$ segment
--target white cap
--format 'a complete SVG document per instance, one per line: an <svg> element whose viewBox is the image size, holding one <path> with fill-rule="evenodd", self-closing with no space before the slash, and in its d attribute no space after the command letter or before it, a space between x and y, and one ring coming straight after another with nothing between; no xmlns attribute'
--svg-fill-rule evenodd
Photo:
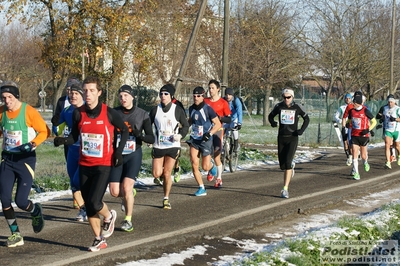
<svg viewBox="0 0 400 266"><path fill-rule="evenodd" d="M294 98L294 91L293 90L288 88L284 88L282 91L282 95L286 94L284 93L289 94Z"/></svg>

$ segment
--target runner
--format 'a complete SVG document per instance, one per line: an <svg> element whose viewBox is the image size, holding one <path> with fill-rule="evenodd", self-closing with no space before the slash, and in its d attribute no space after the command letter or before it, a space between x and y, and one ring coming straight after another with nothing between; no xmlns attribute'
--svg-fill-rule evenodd
<svg viewBox="0 0 400 266"><path fill-rule="evenodd" d="M163 188L164 192L163 205L163 209L171 209L171 205L169 199L170 192L172 187L171 173L178 157L181 151L181 139L185 137L188 132L189 127L184 110L176 105L172 103L172 97L175 91L175 89L172 84L167 84L162 87L159 94L161 99L161 103L150 111L150 117L151 123L155 125L156 139L153 148L152 154L153 160L152 170L153 176L157 179L161 177L163 178Z"/></svg>
<svg viewBox="0 0 400 266"><path fill-rule="evenodd" d="M89 76L83 82L83 87L85 104L73 112L73 124L71 133L68 138L60 137L55 137L54 142L55 146L64 145L70 145L81 139L80 155L79 160L79 169L81 193L85 202L89 223L95 236L93 243L87 250L94 252L98 251L107 247L106 238L110 237L113 233L117 214L115 210L110 210L103 199L108 183L111 166L118 166L122 164L122 151L128 137L128 129L119 114L113 109L100 102L99 98L102 93L100 80L96 77ZM117 130L120 130L121 136L120 146L115 149L117 137ZM104 218L102 228L101 225L100 215Z"/></svg>
<svg viewBox="0 0 400 266"><path fill-rule="evenodd" d="M241 102L240 99L234 96L234 92L232 88L226 88L225 93L225 99L228 103L231 111L231 123L229 124L225 124L224 127L225 129L228 128L232 129L232 131L234 139L233 152L237 153L238 148L239 136L239 130L240 130L242 126L243 114L242 109L243 111L243 107Z"/></svg>
<svg viewBox="0 0 400 266"><path fill-rule="evenodd" d="M134 106L134 90L128 85L123 85L118 89L119 100L121 105L115 109L124 121L129 130L129 137L123 150L123 164L117 167L113 167L111 171L109 184L110 194L114 197L122 197L123 209L125 213L125 217L120 228L124 231L129 232L133 231L132 218L134 203L134 193L135 195L134 185L139 173L142 163L142 142L153 144L155 140L149 116L147 112L140 108ZM142 133L144 129L145 134Z"/></svg>
<svg viewBox="0 0 400 266"><path fill-rule="evenodd" d="M82 222L87 221L86 209L84 203L80 189L79 172L79 162L80 144L80 140L69 146L67 156L67 172L69 176L70 180L70 185L73 195L74 202L78 205L79 211L76 220ZM71 105L65 108L64 109L59 116L59 120L57 123L53 123L53 125L61 127L60 125L65 125L64 133L64 137L68 137L72 128L73 123L72 121L73 117L73 113L75 109L80 107L84 104L83 97L83 90L80 84L74 84L68 89L69 93L68 98L71 104Z"/></svg>
<svg viewBox="0 0 400 266"><path fill-rule="evenodd" d="M298 136L302 135L308 126L309 122L309 117L301 105L294 102L294 91L289 88L284 88L282 92L283 101L275 105L268 117L268 119L272 127L277 127L278 123L274 120L275 116L279 115L278 145L278 158L281 170L284 170L284 185L281 191L281 198L289 198L289 194L288 189L291 178L294 176L294 169L295 165L293 160L298 144ZM300 129L298 129L299 116L303 118L303 123Z"/></svg>
<svg viewBox="0 0 400 266"><path fill-rule="evenodd" d="M173 173L174 171L174 182L176 183L180 181L181 170L180 163L179 159L181 155L181 153L180 153L178 158L177 158L175 163ZM172 102L173 103L180 107L185 111L185 109L182 103L183 102L181 102L175 98L175 87L171 85L173 87L171 87L173 91ZM186 116L186 111L185 114Z"/></svg>
<svg viewBox="0 0 400 266"><path fill-rule="evenodd" d="M382 138L385 142L385 130L384 125L383 110L388 104L385 105L380 107L379 111L378 112L375 117L377 119L377 123L379 123L376 127L377 130L381 128L383 129L382 136ZM390 162L393 162L397 160L396 155L396 150L392 143L390 146ZM391 94L389 94L386 99L387 101L389 98L393 98L395 97ZM400 155L399 153L398 155ZM386 166L385 168L387 168Z"/></svg>
<svg viewBox="0 0 400 266"><path fill-rule="evenodd" d="M348 129L349 127L348 122L345 127L341 130L342 134L343 147L347 158L346 163L349 167L352 163L352 156L350 147L348 139ZM345 104L339 107L337 111L334 116L334 121L335 121L337 125L341 125L342 123L343 114L347 106L351 103L352 99L352 94L348 93L344 96L344 100Z"/></svg>
<svg viewBox="0 0 400 266"><path fill-rule="evenodd" d="M31 189L33 181L36 162L36 154L35 149L50 136L50 130L38 111L31 106L25 103L20 101L20 97L18 85L14 82L10 81L4 81L0 86L0 91L4 105L0 107L0 127L3 135L2 158L0 168L0 197L2 205L3 213L11 232L11 236L6 241L6 247L14 247L24 245L24 241L19 229L16 218L15 212L11 204L13 192L14 184L17 183L14 201L19 209L31 213L33 231L37 233L41 232L44 226L44 220L42 212L42 207L40 203L34 203L28 199Z"/></svg>
<svg viewBox="0 0 400 266"><path fill-rule="evenodd" d="M393 161L391 157L396 155L394 152L392 156L392 152L392 147L394 143L394 145L399 157L397 159L397 164L400 165L400 131L400 107L396 105L396 101L393 95L391 93L387 98L388 103L379 110L376 116L376 119L382 119L384 124L383 129L383 138L385 142L385 155L386 159L385 168L387 169L391 169L391 162Z"/></svg>
<svg viewBox="0 0 400 266"><path fill-rule="evenodd" d="M361 95L355 95L353 101L354 108L350 109L348 113L348 119L350 119L352 127L351 134L352 141L351 146L353 155L358 155L359 151L364 165L364 169L367 173L370 169L370 166L368 160L367 145L369 141L370 131L374 128L376 124L376 120L372 114L367 107L363 105L363 100ZM354 156L353 159L353 179L358 180L360 179L360 175L358 169L358 156Z"/></svg>
<svg viewBox="0 0 400 266"><path fill-rule="evenodd" d="M198 190L193 194L196 196L205 196L207 193L202 180L202 176L199 170L199 157L202 156L202 169L209 172L213 176L215 176L217 172L216 166L212 162L211 158L213 146L213 135L221 129L221 124L215 111L208 105L204 101L205 90L201 87L196 87L193 92L193 96L194 104L189 107L189 123L192 127L190 138L187 142L190 147L190 158L192 166L192 170L196 181L199 186Z"/></svg>
<svg viewBox="0 0 400 266"><path fill-rule="evenodd" d="M222 123L231 124L231 111L228 103L219 94L221 89L220 84L217 80L210 80L208 85L209 87L210 98L205 98L204 102L213 108L215 112L218 116L222 125ZM217 169L217 173L216 180L214 186L216 188L222 188L222 175L223 169L221 158L221 154L223 142L224 131L222 126L215 134L213 137L213 145L214 151L213 155ZM212 182L215 176L209 172L207 176L207 181Z"/></svg>

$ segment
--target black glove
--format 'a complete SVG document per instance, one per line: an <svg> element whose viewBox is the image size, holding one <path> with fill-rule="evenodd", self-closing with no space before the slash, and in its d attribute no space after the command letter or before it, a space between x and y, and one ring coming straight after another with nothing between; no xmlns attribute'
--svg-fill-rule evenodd
<svg viewBox="0 0 400 266"><path fill-rule="evenodd" d="M123 164L123 159L122 154L118 153L115 153L114 151L112 159L113 165L115 167L117 167Z"/></svg>
<svg viewBox="0 0 400 266"><path fill-rule="evenodd" d="M390 116L389 120L392 122L396 121L396 118L391 116Z"/></svg>
<svg viewBox="0 0 400 266"><path fill-rule="evenodd" d="M19 148L21 152L25 152L27 153L33 151L34 147L32 143L29 142L19 146Z"/></svg>
<svg viewBox="0 0 400 266"><path fill-rule="evenodd" d="M60 116L61 115L54 115L51 119L51 123L54 125L58 125L59 124Z"/></svg>
<svg viewBox="0 0 400 266"><path fill-rule="evenodd" d="M240 130L242 125L241 124L237 124L235 127L236 130Z"/></svg>
<svg viewBox="0 0 400 266"><path fill-rule="evenodd" d="M67 143L67 139L63 137L55 137L54 140L54 146L57 147L61 145L65 145Z"/></svg>
<svg viewBox="0 0 400 266"><path fill-rule="evenodd" d="M204 134L202 138L203 141L208 141L211 137L212 136L210 132L208 132Z"/></svg>
<svg viewBox="0 0 400 266"><path fill-rule="evenodd" d="M379 129L383 127L383 126L384 125L380 124L376 126L376 129Z"/></svg>
<svg viewBox="0 0 400 266"><path fill-rule="evenodd" d="M361 131L361 135L367 135L369 133L369 129L365 129Z"/></svg>
<svg viewBox="0 0 400 266"><path fill-rule="evenodd" d="M296 132L297 136L301 136L304 132L303 130L296 130Z"/></svg>
<svg viewBox="0 0 400 266"><path fill-rule="evenodd" d="M342 127L341 132L342 136L345 136L346 135L346 131L345 127Z"/></svg>
<svg viewBox="0 0 400 266"><path fill-rule="evenodd" d="M274 120L272 124L271 122L271 127L273 127L273 128L278 126L278 123L275 121Z"/></svg>
<svg viewBox="0 0 400 266"><path fill-rule="evenodd" d="M370 133L371 137L374 137L375 135L374 131L371 130Z"/></svg>
<svg viewBox="0 0 400 266"><path fill-rule="evenodd" d="M142 134L142 132L141 131L137 129L133 129L132 131L132 135L136 138L140 138Z"/></svg>

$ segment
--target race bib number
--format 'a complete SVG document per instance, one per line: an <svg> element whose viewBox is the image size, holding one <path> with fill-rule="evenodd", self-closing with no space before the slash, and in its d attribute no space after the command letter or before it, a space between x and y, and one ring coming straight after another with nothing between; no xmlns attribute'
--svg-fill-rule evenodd
<svg viewBox="0 0 400 266"><path fill-rule="evenodd" d="M3 150L10 151L21 145L22 145L22 131L18 131L6 130L4 132L4 139Z"/></svg>
<svg viewBox="0 0 400 266"><path fill-rule="evenodd" d="M361 129L361 118L352 118L352 128L355 129Z"/></svg>
<svg viewBox="0 0 400 266"><path fill-rule="evenodd" d="M295 115L296 111L294 110L281 110L280 120L281 124L292 125L295 123Z"/></svg>
<svg viewBox="0 0 400 266"><path fill-rule="evenodd" d="M192 129L191 136L195 139L202 139L203 135L203 126L199 125L192 125Z"/></svg>
<svg viewBox="0 0 400 266"><path fill-rule="evenodd" d="M86 156L91 157L101 158L103 155L103 149L104 149L103 145L104 135L102 134L97 134L83 133L81 134L82 138L82 155Z"/></svg>
<svg viewBox="0 0 400 266"><path fill-rule="evenodd" d="M174 141L174 135L169 133L170 132L160 132L159 137L159 145L164 147L168 147L172 146L172 145Z"/></svg>
<svg viewBox="0 0 400 266"><path fill-rule="evenodd" d="M122 153L124 155L129 154L135 151L136 149L136 138L133 136L129 136L129 139L127 140ZM117 147L119 146L120 140L120 135L118 135L117 143Z"/></svg>

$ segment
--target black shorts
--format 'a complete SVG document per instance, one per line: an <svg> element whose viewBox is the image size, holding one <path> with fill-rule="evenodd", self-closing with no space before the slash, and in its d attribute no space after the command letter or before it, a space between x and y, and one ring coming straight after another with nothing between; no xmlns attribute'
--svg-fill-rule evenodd
<svg viewBox="0 0 400 266"><path fill-rule="evenodd" d="M168 156L176 160L179 156L180 154L181 148L173 147L175 148L171 148L163 149L153 148L152 153L152 158L161 158L167 156Z"/></svg>
<svg viewBox="0 0 400 266"><path fill-rule="evenodd" d="M126 155L123 155L123 165L116 167L112 167L109 179L109 182L117 182L122 183L122 182L125 177L130 178L136 181L139 173L142 162L142 150L140 146L136 150L136 151Z"/></svg>
<svg viewBox="0 0 400 266"><path fill-rule="evenodd" d="M352 143L353 144L360 146L367 146L367 145L369 142L369 137L353 136L351 137Z"/></svg>
<svg viewBox="0 0 400 266"><path fill-rule="evenodd" d="M199 151L203 157L210 155L214 156L213 155L213 140L211 139L207 141L200 140L196 140L191 138L187 142L189 145ZM214 135L211 137L214 138Z"/></svg>

